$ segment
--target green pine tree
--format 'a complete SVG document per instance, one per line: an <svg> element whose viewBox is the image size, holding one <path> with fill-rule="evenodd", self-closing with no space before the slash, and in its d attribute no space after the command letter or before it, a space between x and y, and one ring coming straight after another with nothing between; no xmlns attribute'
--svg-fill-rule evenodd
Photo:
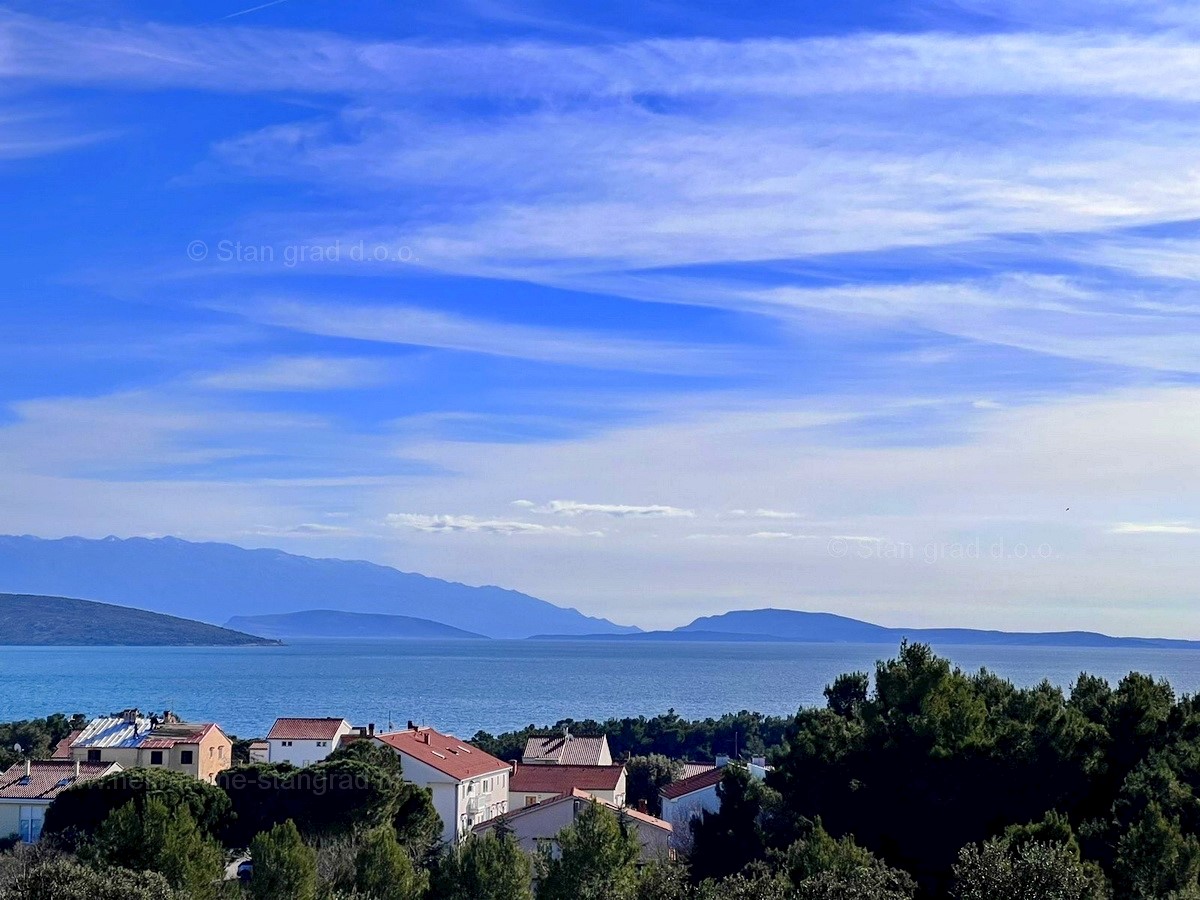
<svg viewBox="0 0 1200 900"><path fill-rule="evenodd" d="M254 871L249 885L251 896L257 900L315 900L317 892L316 852L304 844L294 822L290 820L256 836L251 843L250 852Z"/></svg>
<svg viewBox="0 0 1200 900"><path fill-rule="evenodd" d="M428 874L423 870L416 868L408 852L397 840L394 828L390 824L372 830L365 837L356 857L356 887L358 891L378 900L419 900L425 893L428 887Z"/></svg>
<svg viewBox="0 0 1200 900"><path fill-rule="evenodd" d="M161 873L172 887L183 891L194 900L211 900L216 894L224 869L224 852L216 840L203 834L185 805L171 809L158 798L149 798L140 803L132 801L110 814L101 826L92 844L83 854L101 867L124 867Z"/></svg>
<svg viewBox="0 0 1200 900"><path fill-rule="evenodd" d="M472 835L444 858L434 881L433 896L439 900L532 900L530 861L508 829L501 831L499 824L496 830L482 836Z"/></svg>
<svg viewBox="0 0 1200 900"><path fill-rule="evenodd" d="M593 801L586 804L572 825L562 830L557 837L558 854L546 849L538 859L540 880L536 900L631 900L636 896L638 879L637 867L641 849L636 831L609 809Z"/></svg>

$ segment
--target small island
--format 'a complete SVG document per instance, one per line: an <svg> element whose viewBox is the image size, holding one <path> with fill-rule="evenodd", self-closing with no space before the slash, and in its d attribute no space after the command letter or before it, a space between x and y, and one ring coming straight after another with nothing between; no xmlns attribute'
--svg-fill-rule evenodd
<svg viewBox="0 0 1200 900"><path fill-rule="evenodd" d="M279 646L281 641L256 636L201 622L125 607L79 599L34 595L0 593L0 619L5 623L0 633L0 645L19 646Z"/></svg>

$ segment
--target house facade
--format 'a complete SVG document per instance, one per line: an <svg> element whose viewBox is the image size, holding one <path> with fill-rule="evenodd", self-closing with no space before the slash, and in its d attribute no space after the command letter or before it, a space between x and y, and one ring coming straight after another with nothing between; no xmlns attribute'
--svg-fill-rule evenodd
<svg viewBox="0 0 1200 900"><path fill-rule="evenodd" d="M512 766L508 790L509 809L514 810L553 799L576 790L581 790L614 807L624 807L626 800L626 771L624 765L528 765L517 763Z"/></svg>
<svg viewBox="0 0 1200 900"><path fill-rule="evenodd" d="M457 843L476 825L507 811L510 768L508 764L453 736L440 733L433 729L411 725L400 732L377 733L369 738L400 755L404 779L430 789L434 806L443 823L442 839L448 843Z"/></svg>
<svg viewBox="0 0 1200 900"><path fill-rule="evenodd" d="M672 826L667 822L642 812L627 808L619 809L583 791L576 790L559 797L509 812L504 817L505 824L525 852L532 854L538 852L540 847L549 847L552 853L557 845L557 835L566 827L573 824L580 813L591 803L600 803L614 810L636 833L642 848L641 862L668 859L672 854ZM475 834L485 834L496 827L498 820L494 819L476 826L473 830Z"/></svg>
<svg viewBox="0 0 1200 900"><path fill-rule="evenodd" d="M345 718L277 718L267 737L268 751L268 761L272 763L289 763L296 766L306 766L322 761L339 746L342 737L354 730Z"/></svg>
<svg viewBox="0 0 1200 900"><path fill-rule="evenodd" d="M70 756L73 761L92 764L116 763L124 769L140 767L169 769L182 772L213 784L218 773L232 765L232 743L216 723L185 723L172 715L146 717L136 710L126 710L122 714L94 719L70 744Z"/></svg>
<svg viewBox="0 0 1200 900"><path fill-rule="evenodd" d="M686 850L690 844L692 820L701 816L704 811L716 812L720 805L717 788L730 761L728 757L719 756L715 766L667 785L660 790L661 817L672 824L674 832L674 843L677 848ZM748 764L743 764L754 779L764 780L769 769L764 758L755 758Z"/></svg>
<svg viewBox="0 0 1200 900"><path fill-rule="evenodd" d="M0 775L0 839L17 835L22 842L33 843L39 839L46 810L58 794L69 787L121 771L121 766L116 763L83 763L67 759L34 760L16 764Z"/></svg>
<svg viewBox="0 0 1200 900"><path fill-rule="evenodd" d="M574 736L567 727L560 734L530 737L527 741L521 760L522 765L575 765L608 766L613 763L606 736Z"/></svg>

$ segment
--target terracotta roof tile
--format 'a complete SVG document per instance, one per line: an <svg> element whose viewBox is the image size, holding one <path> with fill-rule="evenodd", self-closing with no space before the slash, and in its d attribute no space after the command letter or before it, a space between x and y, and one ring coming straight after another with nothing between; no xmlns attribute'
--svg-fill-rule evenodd
<svg viewBox="0 0 1200 900"><path fill-rule="evenodd" d="M50 759L71 759L71 746L74 742L82 733L82 729L73 731L68 735L57 743L53 749Z"/></svg>
<svg viewBox="0 0 1200 900"><path fill-rule="evenodd" d="M569 765L599 765L606 742L605 736L580 736L559 734L548 736L537 736L528 738L521 760L527 764L537 761Z"/></svg>
<svg viewBox="0 0 1200 900"><path fill-rule="evenodd" d="M547 793L564 794L576 789L588 791L615 791L626 768L622 765L601 766L593 765L518 765L514 766L508 789L513 793Z"/></svg>
<svg viewBox="0 0 1200 900"><path fill-rule="evenodd" d="M349 728L349 723L343 718L277 718L267 737L268 740L334 740L343 728Z"/></svg>
<svg viewBox="0 0 1200 900"><path fill-rule="evenodd" d="M724 769L718 768L712 769L671 783L660 790L660 795L665 798L674 799L717 784L721 781Z"/></svg>
<svg viewBox="0 0 1200 900"><path fill-rule="evenodd" d="M570 800L581 800L600 803L617 813L671 833L674 829L671 823L635 809L626 807L618 807L583 790L574 789L560 795L532 805L509 811L477 825L472 829L477 833L482 833L495 825L500 818L510 821L529 815L534 814L558 803Z"/></svg>
<svg viewBox="0 0 1200 900"><path fill-rule="evenodd" d="M53 799L61 791L75 784L95 779L114 771L120 771L120 767L113 763L79 763L79 774L76 778L76 763L69 760L37 760L30 763L30 774L26 778L25 763L18 763L0 775L0 798L11 799Z"/></svg>
<svg viewBox="0 0 1200 900"><path fill-rule="evenodd" d="M396 732L376 734L375 739L392 748L460 781L478 776L510 769L508 764L453 736L442 734L430 728L423 727Z"/></svg>

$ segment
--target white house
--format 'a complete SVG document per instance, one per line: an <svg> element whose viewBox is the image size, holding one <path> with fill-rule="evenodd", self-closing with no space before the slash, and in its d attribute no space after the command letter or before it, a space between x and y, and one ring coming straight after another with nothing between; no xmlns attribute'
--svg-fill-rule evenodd
<svg viewBox="0 0 1200 900"><path fill-rule="evenodd" d="M716 812L721 804L716 791L729 761L728 756L718 756L715 767L671 783L660 789L661 817L672 825L674 832L674 845L681 849L688 849L691 833L690 826L692 820L701 816L703 811ZM756 757L746 767L753 778L763 780L769 770L763 758Z"/></svg>
<svg viewBox="0 0 1200 900"><path fill-rule="evenodd" d="M0 838L16 835L24 842L36 842L40 836L46 810L61 791L71 786L122 771L122 767L114 762L82 762L64 759L19 762L0 775Z"/></svg>
<svg viewBox="0 0 1200 900"><path fill-rule="evenodd" d="M449 843L458 842L473 826L507 811L510 768L508 764L453 736L442 734L431 728L411 725L403 731L377 734L372 738L378 743L391 748L400 755L404 779L431 790L433 804L443 823L443 840Z"/></svg>
<svg viewBox="0 0 1200 900"><path fill-rule="evenodd" d="M670 858L672 827L668 822L633 809L620 809L581 790L573 790L567 794L507 813L504 818L507 826L522 848L531 855L541 846L554 847L559 831L573 824L580 813L589 803L599 803L611 809L635 831L642 847L641 858L643 862ZM474 833L482 835L493 829L499 823L494 819L475 826Z"/></svg>
<svg viewBox="0 0 1200 900"><path fill-rule="evenodd" d="M351 724L344 718L278 718L266 738L269 746L268 758L271 763L288 763L298 766L305 766L322 761L337 748L342 736L352 732Z"/></svg>

